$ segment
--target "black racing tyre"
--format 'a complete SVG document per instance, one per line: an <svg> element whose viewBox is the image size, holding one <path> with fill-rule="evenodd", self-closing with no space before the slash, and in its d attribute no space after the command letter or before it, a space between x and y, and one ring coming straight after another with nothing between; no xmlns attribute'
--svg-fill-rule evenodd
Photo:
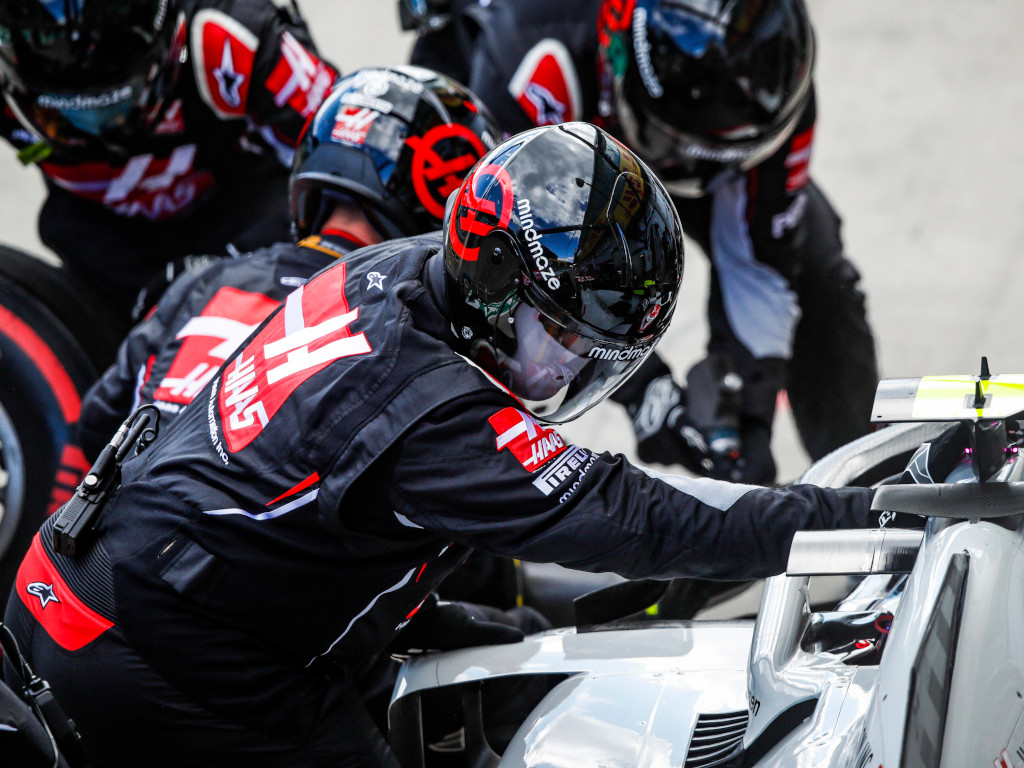
<svg viewBox="0 0 1024 768"><path fill-rule="evenodd" d="M7 246L0 245L0 279L6 279L45 306L74 338L98 371L102 371L114 361L118 346L130 329L130 323L101 300L66 269L56 267L36 257Z"/></svg>
<svg viewBox="0 0 1024 768"><path fill-rule="evenodd" d="M0 595L5 595L14 579L20 560L44 517L67 499L88 467L80 449L74 444L73 437L83 395L97 375L97 369L72 333L44 303L0 271ZM74 307L63 307L64 311L73 313Z"/></svg>

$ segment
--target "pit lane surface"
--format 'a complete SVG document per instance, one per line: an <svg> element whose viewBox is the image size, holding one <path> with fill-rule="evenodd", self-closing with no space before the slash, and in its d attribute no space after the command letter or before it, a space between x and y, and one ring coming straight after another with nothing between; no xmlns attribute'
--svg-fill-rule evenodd
<svg viewBox="0 0 1024 768"><path fill-rule="evenodd" d="M812 172L843 216L847 251L861 270L884 377L976 372L980 355L988 355L994 372L1024 373L1024 336L1019 300L1024 290L1021 253L1024 240L1024 144L1020 139L1024 116L1024 91L1017 31L1024 27L1024 5L1017 0L984 0L967 5L949 0L860 0L808 0L818 39L817 87L819 112ZM393 0L299 0L321 48L347 72L362 66L402 63L413 38L399 31ZM35 229L35 215L44 195L38 172L20 167L11 151L0 151L0 241L42 255ZM706 333L703 311L707 281L707 267L696 248L689 250L682 304L660 350L679 377L701 356ZM633 455L632 431L621 407L605 403L562 431L568 439L588 447ZM782 480L793 479L809 464L785 412L778 418L774 446Z"/></svg>

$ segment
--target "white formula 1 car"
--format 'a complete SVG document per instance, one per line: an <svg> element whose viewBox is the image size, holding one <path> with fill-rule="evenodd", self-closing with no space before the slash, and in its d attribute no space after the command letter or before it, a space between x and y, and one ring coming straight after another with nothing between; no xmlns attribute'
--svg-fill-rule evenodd
<svg viewBox="0 0 1024 768"><path fill-rule="evenodd" d="M989 768L1024 768L1024 518L1024 463L1016 454L1024 403L1024 376L989 376L985 363L981 375L882 381L875 399L874 421L906 422L882 429L828 456L805 473L801 481L836 486L869 476L880 467L902 467L917 447L957 421L970 423L971 445L952 475L933 485L880 485L874 507L928 516L926 530L877 530L798 533L786 573L767 581L756 620L589 624L533 635L520 644L424 655L404 664L390 707L391 744L404 768L464 767L739 768ZM856 589L832 611L814 612L808 605L808 581L819 573L857 576ZM616 585L609 599L622 601L627 586Z"/></svg>

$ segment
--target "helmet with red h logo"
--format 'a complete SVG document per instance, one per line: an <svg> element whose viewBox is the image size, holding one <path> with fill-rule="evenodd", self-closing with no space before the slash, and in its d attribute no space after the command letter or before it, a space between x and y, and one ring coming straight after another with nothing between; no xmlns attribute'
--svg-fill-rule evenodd
<svg viewBox="0 0 1024 768"><path fill-rule="evenodd" d="M340 80L306 127L295 156L290 185L290 198L293 232L298 239L315 232L335 202L356 203L385 239L420 234L440 228L445 202L479 158L495 145L502 133L478 97L451 79L427 69L405 66L361 69Z"/></svg>
<svg viewBox="0 0 1024 768"><path fill-rule="evenodd" d="M666 189L636 156L601 129L583 122L537 128L510 138L481 159L448 204L444 233L445 262L456 349L504 384L541 422L560 423L573 419L606 397L642 363L668 326L678 296L683 270L683 232Z"/></svg>

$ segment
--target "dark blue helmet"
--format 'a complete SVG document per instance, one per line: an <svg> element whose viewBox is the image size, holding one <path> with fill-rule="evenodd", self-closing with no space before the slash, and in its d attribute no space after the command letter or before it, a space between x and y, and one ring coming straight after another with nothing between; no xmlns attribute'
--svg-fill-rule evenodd
<svg viewBox="0 0 1024 768"><path fill-rule="evenodd" d="M407 67L361 69L339 81L307 126L296 152L290 186L293 232L299 239L319 229L320 220L337 200L358 204L380 233L388 238L413 235L440 229L446 201L478 159L496 144L501 132L481 102L468 90L451 79L425 68Z"/></svg>

